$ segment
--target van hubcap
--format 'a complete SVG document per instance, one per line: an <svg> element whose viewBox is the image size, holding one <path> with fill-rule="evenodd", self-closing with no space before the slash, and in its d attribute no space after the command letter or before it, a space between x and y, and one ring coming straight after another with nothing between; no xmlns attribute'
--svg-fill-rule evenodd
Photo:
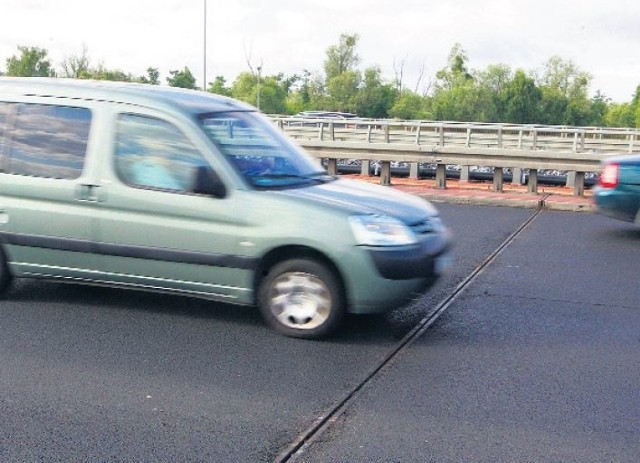
<svg viewBox="0 0 640 463"><path fill-rule="evenodd" d="M298 329L313 329L323 324L329 316L331 309L331 299L329 290L323 281L314 275L301 272L291 272L282 274L274 280L271 290L270 301L270 309L272 313L283 325Z"/></svg>

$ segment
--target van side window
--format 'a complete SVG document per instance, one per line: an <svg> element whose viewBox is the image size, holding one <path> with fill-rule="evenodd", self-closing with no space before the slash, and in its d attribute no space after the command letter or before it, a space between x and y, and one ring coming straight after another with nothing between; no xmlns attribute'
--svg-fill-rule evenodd
<svg viewBox="0 0 640 463"><path fill-rule="evenodd" d="M62 179L77 179L82 173L87 147L92 112L86 108L33 104L20 104L17 110L14 127L5 134L5 150L8 145L8 172L13 174Z"/></svg>
<svg viewBox="0 0 640 463"><path fill-rule="evenodd" d="M0 159L4 159L6 142L5 143L5 138L8 137L8 122L10 107L8 103L0 103Z"/></svg>
<svg viewBox="0 0 640 463"><path fill-rule="evenodd" d="M151 117L129 114L118 115L115 160L115 169L120 179L126 184L136 187L154 189L173 192L192 193L195 189L199 168L208 165L201 154L184 135L181 131L168 122Z"/></svg>

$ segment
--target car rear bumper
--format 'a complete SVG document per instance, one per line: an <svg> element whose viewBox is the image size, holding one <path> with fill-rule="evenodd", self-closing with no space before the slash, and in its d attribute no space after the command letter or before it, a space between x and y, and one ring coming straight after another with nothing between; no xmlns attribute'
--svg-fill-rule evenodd
<svg viewBox="0 0 640 463"><path fill-rule="evenodd" d="M640 197L636 192L628 191L624 189L610 189L598 187L595 191L595 201L598 213L610 217L620 220L630 222L639 222L638 211L640 207Z"/></svg>

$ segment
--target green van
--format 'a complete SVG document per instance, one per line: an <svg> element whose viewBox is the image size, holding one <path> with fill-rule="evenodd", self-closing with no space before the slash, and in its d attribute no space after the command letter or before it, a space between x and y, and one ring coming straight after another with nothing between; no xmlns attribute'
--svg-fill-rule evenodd
<svg viewBox="0 0 640 463"><path fill-rule="evenodd" d="M244 305L257 305L267 322L285 335L316 339L337 329L345 313L374 313L398 307L423 293L449 264L450 235L433 206L422 199L385 187L329 176L319 163L288 140L275 125L252 107L232 99L196 91L126 83L76 81L69 79L0 78L0 290L6 289L13 277L33 277L170 292Z"/></svg>

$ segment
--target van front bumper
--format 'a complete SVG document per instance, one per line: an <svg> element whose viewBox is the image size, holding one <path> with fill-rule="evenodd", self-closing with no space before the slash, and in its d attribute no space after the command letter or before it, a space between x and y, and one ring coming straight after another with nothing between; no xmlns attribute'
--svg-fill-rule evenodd
<svg viewBox="0 0 640 463"><path fill-rule="evenodd" d="M418 278L427 278L440 274L450 266L451 259L449 255L450 241L449 232L445 231L415 245L390 248L370 248L369 253L378 272L383 278L393 280L404 280Z"/></svg>
<svg viewBox="0 0 640 463"><path fill-rule="evenodd" d="M433 235L418 244L411 246L380 248L361 248L362 253L356 253L363 260L349 268L359 270L345 272L349 294L349 312L359 314L386 312L403 306L418 299L439 280L441 276L452 264L450 233L445 229L440 233Z"/></svg>

